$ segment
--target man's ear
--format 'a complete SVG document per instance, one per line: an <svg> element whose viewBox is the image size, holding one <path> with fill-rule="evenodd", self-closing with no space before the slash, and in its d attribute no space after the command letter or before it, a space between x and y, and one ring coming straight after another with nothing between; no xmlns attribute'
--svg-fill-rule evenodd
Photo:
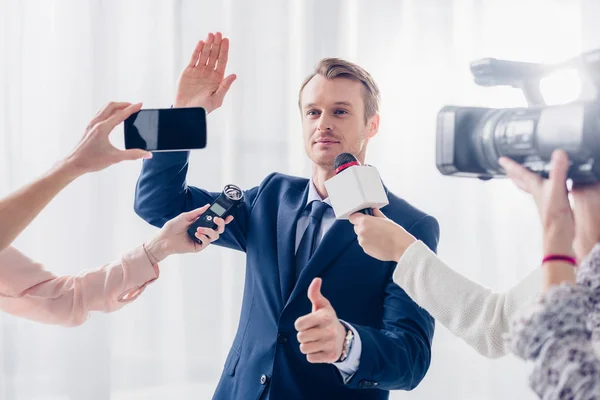
<svg viewBox="0 0 600 400"><path fill-rule="evenodd" d="M367 132L367 138L370 139L374 137L378 132L379 129L380 117L378 113L376 113L376 114L369 118L367 122L368 129Z"/></svg>

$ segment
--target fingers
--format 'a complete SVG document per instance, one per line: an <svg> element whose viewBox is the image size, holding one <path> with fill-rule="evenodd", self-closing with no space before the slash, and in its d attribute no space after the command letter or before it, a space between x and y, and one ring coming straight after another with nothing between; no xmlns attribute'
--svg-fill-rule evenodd
<svg viewBox="0 0 600 400"><path fill-rule="evenodd" d="M349 217L349 222L355 225L362 223L367 216L366 215L359 212L356 212Z"/></svg>
<svg viewBox="0 0 600 400"><path fill-rule="evenodd" d="M349 221L353 224L353 229L358 238L359 243L362 247L362 242L363 238L362 235L365 231L365 218L369 218L365 214L359 213L358 212L353 214L349 217Z"/></svg>
<svg viewBox="0 0 600 400"><path fill-rule="evenodd" d="M111 116L115 111L124 109L132 104L129 102L109 102L104 108L99 111L96 115L90 122L88 126L88 129Z"/></svg>
<svg viewBox="0 0 600 400"><path fill-rule="evenodd" d="M108 135L117 125L121 123L130 116L135 113L140 111L141 107L142 107L142 103L137 103L129 106L122 110L115 111L110 117L101 123L101 124L105 125L105 133Z"/></svg>
<svg viewBox="0 0 600 400"><path fill-rule="evenodd" d="M210 50L209 58L208 58L207 62L207 66L214 69L216 65L219 56L222 39L222 35L219 31L215 35L214 42Z"/></svg>
<svg viewBox="0 0 600 400"><path fill-rule="evenodd" d="M328 363L335 362L331 360L333 360L337 359L334 352L330 350L331 351L323 351L315 353L309 354L307 356L307 361L311 363Z"/></svg>
<svg viewBox="0 0 600 400"><path fill-rule="evenodd" d="M210 204L207 204L202 207L196 209L182 214L182 216L186 221L190 222L190 223L195 221L209 208Z"/></svg>
<svg viewBox="0 0 600 400"><path fill-rule="evenodd" d="M302 331L317 327L319 325L313 313L312 313L301 317L296 320L294 326L297 331Z"/></svg>
<svg viewBox="0 0 600 400"><path fill-rule="evenodd" d="M366 222L369 221L369 218L373 217L385 219L389 219L377 208L373 208L373 216L367 215L360 212L357 212L353 214L349 217L349 221L354 225L361 225Z"/></svg>
<svg viewBox="0 0 600 400"><path fill-rule="evenodd" d="M222 234L224 231L226 223L222 218L217 217L214 219L214 223L217 225L217 229L216 230L218 234Z"/></svg>
<svg viewBox="0 0 600 400"><path fill-rule="evenodd" d="M521 189L533 195L538 188L542 181L542 177L535 173L530 171L513 160L506 157L502 157L498 160L501 165L510 179Z"/></svg>
<svg viewBox="0 0 600 400"><path fill-rule="evenodd" d="M300 345L300 349L301 353L306 355L319 352L324 350L328 347L327 344L321 341L312 341L314 342L302 343Z"/></svg>
<svg viewBox="0 0 600 400"><path fill-rule="evenodd" d="M309 355L322 352L327 352L333 347L333 343L335 339L335 335L332 333L327 335L326 330L322 329L321 337L317 340L311 342L301 343L299 347L302 354Z"/></svg>
<svg viewBox="0 0 600 400"><path fill-rule="evenodd" d="M224 233L225 225L227 225L235 218L232 216L228 216L224 221L221 217L217 217L214 219L215 225L216 223L218 227L217 232L220 234Z"/></svg>
<svg viewBox="0 0 600 400"><path fill-rule="evenodd" d="M382 213L380 209L376 208L373 208L373 216L386 219L388 218Z"/></svg>
<svg viewBox="0 0 600 400"><path fill-rule="evenodd" d="M235 74L231 74L222 81L220 85L215 94L218 98L223 99L226 94L230 88L232 83L236 80L237 76Z"/></svg>
<svg viewBox="0 0 600 400"><path fill-rule="evenodd" d="M129 150L119 151L119 158L122 160L131 160L144 159L148 159L152 158L152 153L150 152L139 149L131 149Z"/></svg>
<svg viewBox="0 0 600 400"><path fill-rule="evenodd" d="M133 103L127 102L109 102L96 116L95 118L97 118L101 120L105 119L114 113L115 111L124 109L132 104Z"/></svg>
<svg viewBox="0 0 600 400"><path fill-rule="evenodd" d="M218 54L218 59L216 67L216 71L221 74L223 75L225 74L226 66L228 61L229 43L229 39L225 38L221 41L220 50Z"/></svg>
<svg viewBox="0 0 600 400"><path fill-rule="evenodd" d="M332 324L333 320L333 314L327 310L320 310L311 313L301 317L296 320L294 326L297 331L303 331L321 326L326 326Z"/></svg>
<svg viewBox="0 0 600 400"><path fill-rule="evenodd" d="M208 237L209 241L212 242L216 241L219 237L219 233L216 231L212 229L203 227L198 227L200 228L197 228L196 236L201 235Z"/></svg>
<svg viewBox="0 0 600 400"><path fill-rule="evenodd" d="M193 67L197 66L199 59L200 55L202 52L205 44L203 40L200 40L197 44L194 50L188 65L188 67L194 68Z"/></svg>
<svg viewBox="0 0 600 400"><path fill-rule="evenodd" d="M203 249L209 245L211 241L210 238L203 234L196 232L195 235L196 238L201 241L200 250Z"/></svg>
<svg viewBox="0 0 600 400"><path fill-rule="evenodd" d="M302 331L297 332L297 339L300 344L312 342L319 340L323 335L323 329L318 327L314 328L313 328Z"/></svg>
<svg viewBox="0 0 600 400"><path fill-rule="evenodd" d="M551 190L553 196L565 196L567 192L566 184L569 166L569 160L567 154L562 150L555 150L552 154L551 164L551 168L549 176L551 183Z"/></svg>
<svg viewBox="0 0 600 400"><path fill-rule="evenodd" d="M330 305L329 301L323 296L321 292L322 280L321 278L314 278L310 285L308 289L308 297L312 304L312 311L314 312L326 307Z"/></svg>
<svg viewBox="0 0 600 400"><path fill-rule="evenodd" d="M198 227L194 236L202 242L202 249L207 246L211 243L219 239L220 235L224 231L221 229L219 229L220 233L212 229L203 227ZM221 220L222 225L224 225L222 218Z"/></svg>
<svg viewBox="0 0 600 400"><path fill-rule="evenodd" d="M201 66L206 65L210 55L211 48L214 42L214 35L210 32L207 37L203 48L201 52L199 57L198 64L196 65Z"/></svg>

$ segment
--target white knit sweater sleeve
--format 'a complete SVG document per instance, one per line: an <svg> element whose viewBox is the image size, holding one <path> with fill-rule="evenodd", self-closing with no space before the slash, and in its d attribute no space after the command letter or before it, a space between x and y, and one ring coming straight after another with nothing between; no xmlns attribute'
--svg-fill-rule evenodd
<svg viewBox="0 0 600 400"><path fill-rule="evenodd" d="M511 319L523 305L528 305L539 296L542 288L543 270L538 268L505 293L494 293L489 289L468 279L448 266L422 242L416 241L405 251L394 272L393 279L417 304L426 310L440 323L484 356L492 358L503 356L507 353L503 336L509 329Z"/></svg>

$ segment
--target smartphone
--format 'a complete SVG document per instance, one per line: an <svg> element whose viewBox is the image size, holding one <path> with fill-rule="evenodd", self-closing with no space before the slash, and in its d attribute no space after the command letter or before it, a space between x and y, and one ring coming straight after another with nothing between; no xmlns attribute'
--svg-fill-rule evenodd
<svg viewBox="0 0 600 400"><path fill-rule="evenodd" d="M180 151L205 148L207 137L206 113L204 108L195 108L143 109L127 118L124 122L125 149L141 149L154 152L159 151Z"/></svg>

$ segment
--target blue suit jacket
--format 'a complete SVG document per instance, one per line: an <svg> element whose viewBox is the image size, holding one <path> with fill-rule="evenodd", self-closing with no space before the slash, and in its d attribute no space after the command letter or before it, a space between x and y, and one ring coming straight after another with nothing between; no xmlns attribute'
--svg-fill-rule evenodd
<svg viewBox="0 0 600 400"><path fill-rule="evenodd" d="M237 209L234 220L215 244L246 252L247 264L242 308L238 329L214 397L218 399L338 399L388 399L388 390L398 389L409 390L417 386L427 372L430 362L431 343L435 323L429 314L414 303L399 286L393 283L392 276L396 263L379 261L366 255L358 243L352 225L346 220L336 221L324 237L310 262L303 270L296 283L294 274L295 230L297 221L306 204L309 180L275 173L268 176L260 185L245 192L245 205ZM346 385L334 365L327 364L310 364L300 351L294 327L295 319L311 312L311 305L307 297L307 288L314 277L323 277L322 293L332 304L339 318L351 323L359 333L362 340L362 352L359 369ZM158 227L179 214L212 202L219 194L188 186L185 181L188 165L186 152L154 154L154 158L144 161L135 196L135 211L145 220ZM382 211L435 251L439 234L438 222L388 191L389 203ZM287 286L292 289L288 300L283 297Z"/></svg>

